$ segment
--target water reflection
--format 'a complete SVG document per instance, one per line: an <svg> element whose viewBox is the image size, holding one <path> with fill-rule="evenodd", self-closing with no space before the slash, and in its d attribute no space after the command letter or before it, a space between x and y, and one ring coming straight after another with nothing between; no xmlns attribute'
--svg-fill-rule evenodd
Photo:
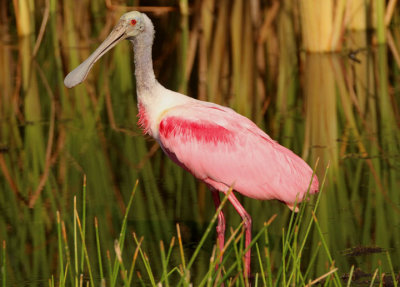
<svg viewBox="0 0 400 287"><path fill-rule="evenodd" d="M327 176L327 184L324 195L321 200L318 217L325 232L328 243L336 254L348 246L378 246L390 250L393 257L399 253L398 242L395 249L391 242L397 241L388 230L394 230L399 221L399 199L397 191L399 179L398 166L395 159L398 152L398 142L399 138L398 127L395 123L394 111L388 92L390 85L388 81L387 51L385 46L365 48L356 44L353 49L357 51L356 60L343 55L308 54L304 56L304 95L306 103L306 123L304 152L310 156L312 162L319 158L321 165L316 169L321 179L326 166L330 166ZM368 266L367 262L373 265L382 259L385 269L389 267L383 259L385 256L374 255L359 262L360 266ZM343 266L351 264L347 258L336 256L336 262ZM360 41L356 34L355 41Z"/></svg>

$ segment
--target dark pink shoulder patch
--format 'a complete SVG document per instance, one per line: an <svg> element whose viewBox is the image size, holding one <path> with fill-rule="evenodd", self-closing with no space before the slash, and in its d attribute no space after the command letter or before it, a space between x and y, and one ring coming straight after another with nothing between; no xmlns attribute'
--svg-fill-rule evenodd
<svg viewBox="0 0 400 287"><path fill-rule="evenodd" d="M171 116L164 119L160 122L159 131L160 135L166 139L173 137L178 137L182 141L197 141L207 143L212 143L216 144L221 143L232 143L235 137L233 132L221 126L211 122L205 121L193 121L182 119L178 117Z"/></svg>

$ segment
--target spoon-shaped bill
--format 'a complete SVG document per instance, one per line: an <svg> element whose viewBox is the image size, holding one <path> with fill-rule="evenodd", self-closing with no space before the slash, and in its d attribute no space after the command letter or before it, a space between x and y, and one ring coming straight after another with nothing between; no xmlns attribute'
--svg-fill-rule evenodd
<svg viewBox="0 0 400 287"><path fill-rule="evenodd" d="M93 53L83 62L66 76L64 80L65 87L71 88L77 85L85 80L88 74L94 63L119 42L127 37L125 33L126 30L123 22L121 20L111 32L109 35Z"/></svg>

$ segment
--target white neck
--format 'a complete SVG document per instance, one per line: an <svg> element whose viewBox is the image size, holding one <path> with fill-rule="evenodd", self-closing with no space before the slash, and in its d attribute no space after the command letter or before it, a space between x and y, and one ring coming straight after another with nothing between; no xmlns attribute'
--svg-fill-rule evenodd
<svg viewBox="0 0 400 287"><path fill-rule="evenodd" d="M130 40L133 45L134 53L135 71L137 90L139 99L140 101L140 95L154 88L157 82L154 75L152 59L152 48L154 36L154 27L151 21L147 16L143 14L144 22L145 20L144 30L137 36Z"/></svg>
<svg viewBox="0 0 400 287"><path fill-rule="evenodd" d="M144 30L133 38L129 39L132 42L134 51L135 71L137 92L139 113L139 123L146 133L150 134L157 139L158 135L158 126L161 115L165 113L165 111L171 108L194 100L184 95L168 90L158 83L154 74L152 60L152 48L154 36L154 27L151 21L146 15L142 14L144 19Z"/></svg>

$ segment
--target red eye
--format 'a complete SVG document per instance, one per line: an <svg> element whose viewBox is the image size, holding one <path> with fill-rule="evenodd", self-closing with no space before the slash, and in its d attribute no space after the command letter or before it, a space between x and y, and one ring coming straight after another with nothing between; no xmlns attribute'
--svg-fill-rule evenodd
<svg viewBox="0 0 400 287"><path fill-rule="evenodd" d="M130 23L131 23L132 26L136 25L137 21L134 19L132 19Z"/></svg>

